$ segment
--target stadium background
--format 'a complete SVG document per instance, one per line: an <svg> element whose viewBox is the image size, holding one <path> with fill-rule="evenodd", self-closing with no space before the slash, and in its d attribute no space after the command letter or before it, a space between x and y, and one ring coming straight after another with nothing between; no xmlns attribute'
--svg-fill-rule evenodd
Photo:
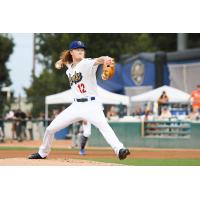
<svg viewBox="0 0 200 200"><path fill-rule="evenodd" d="M198 75L200 71L199 63L200 57L200 51L198 41L194 42L199 36L199 34L163 34L168 41L169 45L164 44L162 49L161 40L159 40L162 34L152 34L154 39L151 40L150 34L135 34L139 41L144 43L145 48L139 47L134 51L134 45L138 43L133 44L124 42L125 35L115 34L104 34L106 36L98 43L103 42L99 48L112 37L114 42L118 38L120 42L115 47L116 49L120 48L122 49L117 55L108 45L108 49L97 49L98 54L105 51L116 57L118 63L116 67L116 72L114 76L111 80L104 82L98 78L98 85L111 92L133 96L159 87L165 85L169 85L186 92L191 93L199 83L199 79ZM25 103L25 108L27 103L33 107L31 111L34 117L38 117L41 111L44 111L44 104L45 96L63 91L64 88L69 89L64 79L66 77L62 76L63 80L58 80L55 84L61 87L55 88L49 82L53 82L57 76L61 76L61 72L55 72L52 66L54 62L58 57L61 48L64 48L64 41L60 47L52 39L66 39L66 41L76 37L85 38L85 34L45 34L35 34L34 61L38 59L46 66L42 74L38 78L34 74L34 66L33 64L32 83L31 88L25 88L27 96ZM199 122L189 122L190 129L188 137L162 138L145 138L142 134L143 125L142 122L109 122L125 145L134 148L138 147L165 148L182 148L199 149L200 145L199 140ZM2 92L1 99L1 115L2 119L15 102L19 102L19 97L14 97L14 92L4 89L11 84L8 73L2 78L1 87ZM105 141L93 126L92 135L88 145L96 147L106 147ZM134 78L134 70L135 66L142 66L143 71L139 80ZM156 44L158 48L147 43L158 40L160 42ZM126 45L131 46L127 54L122 55L123 50L127 50ZM102 34L94 34L95 41L101 38ZM56 139L63 139L63 132L57 135ZM2 41L9 38L6 34L2 34ZM55 105L49 109L52 111L60 106ZM38 86L44 86L43 91L38 91ZM9 57L10 50L7 56L3 61L5 63ZM46 40L46 46L39 43ZM97 78L101 73L101 69L97 72ZM21 109L21 102L15 106L15 109L18 105ZM57 45L57 50L53 50L54 45ZM6 68L2 65L1 73ZM92 55L90 48L88 54ZM90 45L90 39L88 39L88 45ZM44 77L48 77L48 82ZM131 38L130 34L126 36ZM48 49L48 45L52 46ZM146 49L149 51L141 51ZM53 72L56 74L54 78ZM134 111L134 103L132 106ZM9 141L10 138L5 138ZM189 50L187 47L190 45ZM6 134L10 136L12 134Z"/></svg>

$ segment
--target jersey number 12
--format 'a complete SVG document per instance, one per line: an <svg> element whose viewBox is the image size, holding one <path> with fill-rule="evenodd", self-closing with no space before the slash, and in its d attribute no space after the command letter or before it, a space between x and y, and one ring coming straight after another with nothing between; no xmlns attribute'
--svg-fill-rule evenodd
<svg viewBox="0 0 200 200"><path fill-rule="evenodd" d="M78 84L79 91L82 93L85 93L86 92L85 87L86 86L82 83L80 84Z"/></svg>

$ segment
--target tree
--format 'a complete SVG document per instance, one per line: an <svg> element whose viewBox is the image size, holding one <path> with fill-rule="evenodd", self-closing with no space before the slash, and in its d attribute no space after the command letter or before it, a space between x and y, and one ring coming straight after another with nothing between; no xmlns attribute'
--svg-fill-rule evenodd
<svg viewBox="0 0 200 200"><path fill-rule="evenodd" d="M55 74L51 71L53 70L45 69L42 72L39 77L33 77L33 81L31 87L27 88L24 88L26 93L28 97L28 102L33 104L32 115L36 117L37 115L38 117L39 113L44 112L45 104L45 96L63 91L63 90L70 89L66 87L67 83L65 78L63 77L56 81L56 84L55 81L57 78ZM65 81L65 82L63 81L64 79ZM58 86L59 84L59 88Z"/></svg>
<svg viewBox="0 0 200 200"><path fill-rule="evenodd" d="M159 51L164 51L168 52L172 51L176 51L177 45L177 34L175 33L152 33L148 35L152 38L152 40L153 44L156 50Z"/></svg>
<svg viewBox="0 0 200 200"><path fill-rule="evenodd" d="M39 60L46 66L49 67L53 67L55 61L57 61L61 52L66 49L68 49L69 43L73 40L81 40L85 42L87 47L87 57L98 57L102 55L109 55L114 57L118 62L121 54L134 54L138 53L142 51L153 51L155 50L154 46L153 41L149 35L145 33L143 34L119 33L84 33L82 34L76 33L74 34L37 34L36 38L37 42L37 54L41 54L43 58Z"/></svg>
<svg viewBox="0 0 200 200"><path fill-rule="evenodd" d="M34 115L38 115L40 112L44 111L44 97L47 95L62 91L70 88L68 79L65 74L65 69L61 70L57 70L54 68L54 64L59 58L60 54L63 50L68 49L69 43L73 40L80 40L84 41L87 47L87 57L98 57L102 55L108 55L114 57L118 62L121 54L134 54L138 53L142 51L152 51L156 49L153 46L152 40L148 34L113 33L87 33L63 34L65 33L58 34L36 34L36 48L37 58L45 67L45 69L39 77L32 77L32 84L29 88L25 88L25 91L29 99L29 102L32 102L33 106L32 110Z"/></svg>
<svg viewBox="0 0 200 200"><path fill-rule="evenodd" d="M0 34L0 69L0 95L0 116L2 115L4 110L4 105L8 102L5 102L6 100L1 93L1 90L3 86L7 86L11 85L11 81L9 75L9 71L6 66L6 62L8 61L9 57L12 53L13 52L14 44L12 38L9 37L5 34Z"/></svg>
<svg viewBox="0 0 200 200"><path fill-rule="evenodd" d="M198 33L191 33L189 34L188 35L188 48L199 48L200 46L200 34Z"/></svg>
<svg viewBox="0 0 200 200"><path fill-rule="evenodd" d="M69 88L69 82L65 74L65 69L61 70L57 70L54 68L54 64L59 58L60 54L63 50L67 49L71 41L76 40L80 40L84 41L87 47L87 57L95 58L104 55L108 55L115 58L116 61L119 61L122 54L127 54L132 55L136 54L140 52L149 51L155 51L156 49L152 38L149 34L145 33L141 34L121 33L82 33L69 34L65 33L56 34L53 33L49 34L36 34L36 51L38 60L46 67L42 74L38 77L33 77L31 86L25 90L30 102L32 102L33 106L33 112L37 115L42 111L44 111L44 99L45 95L48 95L65 90Z"/></svg>

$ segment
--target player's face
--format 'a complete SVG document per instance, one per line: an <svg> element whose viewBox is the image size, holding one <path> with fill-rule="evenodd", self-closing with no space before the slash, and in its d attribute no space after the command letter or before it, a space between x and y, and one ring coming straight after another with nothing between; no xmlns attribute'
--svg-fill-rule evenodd
<svg viewBox="0 0 200 200"><path fill-rule="evenodd" d="M74 60L82 60L85 56L85 50L83 48L79 48L77 49L73 49L71 52L71 54Z"/></svg>

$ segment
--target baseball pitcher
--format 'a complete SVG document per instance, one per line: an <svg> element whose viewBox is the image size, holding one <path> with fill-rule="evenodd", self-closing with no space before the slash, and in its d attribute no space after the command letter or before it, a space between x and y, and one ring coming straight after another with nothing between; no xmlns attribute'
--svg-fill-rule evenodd
<svg viewBox="0 0 200 200"><path fill-rule="evenodd" d="M97 89L96 72L99 65L102 64L103 68L102 79L106 80L112 77L114 73L115 66L114 61L111 57L105 56L93 59L85 58L86 47L84 43L80 41L73 41L70 45L69 50L64 51L61 55L60 60L56 62L55 67L59 69L67 65L66 75L68 76L71 87L73 91L73 96L74 102L67 108L58 115L56 117L46 129L43 140L38 152L33 154L29 156L29 159L43 159L47 157L50 152L50 150L55 133L73 123L82 120L84 120L92 124L98 128L103 136L107 142L112 148L120 160L125 159L130 153L128 149L122 144L116 136L113 130L108 123L103 112L102 105L100 100L98 96Z"/></svg>

